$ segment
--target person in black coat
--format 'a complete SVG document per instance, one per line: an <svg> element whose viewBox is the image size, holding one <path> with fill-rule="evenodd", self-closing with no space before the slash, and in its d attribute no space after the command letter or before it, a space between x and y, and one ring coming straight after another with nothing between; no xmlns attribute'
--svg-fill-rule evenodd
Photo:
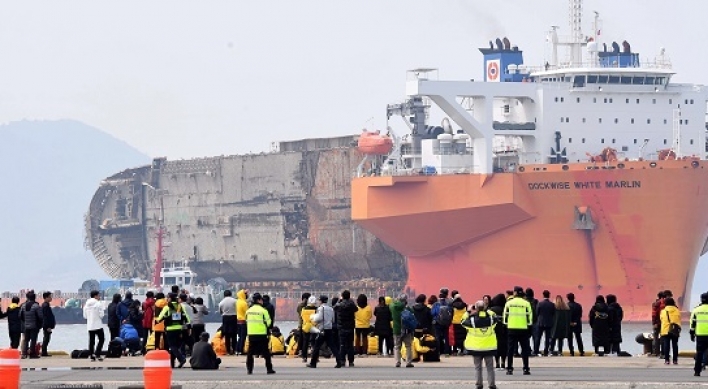
<svg viewBox="0 0 708 389"><path fill-rule="evenodd" d="M208 342L209 338L209 334L205 332L200 334L200 341L194 344L190 361L190 365L193 370L207 370L218 369L221 362L221 359L217 357L212 345Z"/></svg>
<svg viewBox="0 0 708 389"><path fill-rule="evenodd" d="M51 340L52 334L56 326L56 320L50 304L53 298L52 292L43 292L42 315L43 319L42 323L43 335L41 351L41 356L46 357L50 356L48 353L48 346Z"/></svg>
<svg viewBox="0 0 708 389"><path fill-rule="evenodd" d="M618 355L621 351L620 346L622 342L622 333L623 309L617 301L617 296L610 294L605 297L608 305L608 311L610 326L610 353Z"/></svg>
<svg viewBox="0 0 708 389"><path fill-rule="evenodd" d="M375 307L374 312L375 320L374 327L374 331L378 338L378 354L383 356L383 344L385 340L386 345L387 355L392 355L394 346L392 328L391 326L392 316L390 309L386 303L385 297L381 296L378 299L378 306Z"/></svg>
<svg viewBox="0 0 708 389"><path fill-rule="evenodd" d="M271 324L270 326L271 330L274 325L275 321L275 306L271 303L271 299L269 295L263 295L263 307L267 310L269 314L271 319Z"/></svg>
<svg viewBox="0 0 708 389"><path fill-rule="evenodd" d="M336 316L338 330L340 351L338 355L336 367L342 368L348 359L350 368L354 366L354 342L355 314L358 309L357 305L352 301L350 291L345 290L341 293L341 297L334 309Z"/></svg>
<svg viewBox="0 0 708 389"><path fill-rule="evenodd" d="M538 328L538 321L537 308L539 301L535 297L535 291L531 288L527 288L525 291L525 299L530 303L531 307L531 312L533 313L532 322L532 327L531 336L533 341L532 345L534 346L533 354L536 355L538 354L538 350L535 346L537 343L540 344L540 334ZM518 349L517 352L518 355Z"/></svg>
<svg viewBox="0 0 708 389"><path fill-rule="evenodd" d="M552 341L551 332L554 325L554 319L556 308L553 302L549 300L550 296L550 292L544 289L543 294L544 299L538 303L535 313L536 313L538 330L538 335L535 339L534 348L534 354L539 355L541 336L545 336L543 355L548 357L549 348Z"/></svg>
<svg viewBox="0 0 708 389"><path fill-rule="evenodd" d="M610 348L610 331L611 325L608 312L608 308L603 295L597 296L595 305L590 310L588 320L592 330L592 340L596 355L603 356L609 352ZM603 347L603 352L598 351L600 347Z"/></svg>
<svg viewBox="0 0 708 389"><path fill-rule="evenodd" d="M108 305L107 310L107 325L109 329L110 338L109 342L119 336L121 324L117 314L118 305L121 303L121 295L116 293L112 298L112 302Z"/></svg>
<svg viewBox="0 0 708 389"><path fill-rule="evenodd" d="M15 349L19 348L22 331L20 316L20 307L19 303L20 301L19 297L16 296L11 298L11 303L6 312L0 312L0 319L7 318L8 320L8 329L10 341L10 348Z"/></svg>
<svg viewBox="0 0 708 389"><path fill-rule="evenodd" d="M412 307L413 312L417 322L415 333L415 337L421 337L423 334L432 333L433 327L433 320L430 308L426 304L426 295L420 294L415 298L415 303Z"/></svg>
<svg viewBox="0 0 708 389"><path fill-rule="evenodd" d="M568 293L566 297L567 297L571 315L570 325L571 335L569 338L569 345L570 355L574 356L573 336L576 339L580 356L584 356L584 347L582 337L582 321L583 309L581 304L575 302L575 295L572 293Z"/></svg>
<svg viewBox="0 0 708 389"><path fill-rule="evenodd" d="M502 294L498 294L490 300L489 310L495 313L498 322L495 328L495 333L497 341L497 351L495 357L495 367L498 369L505 369L505 363L507 359L508 337L507 327L503 323L501 319L503 317L503 313L506 302L506 297Z"/></svg>

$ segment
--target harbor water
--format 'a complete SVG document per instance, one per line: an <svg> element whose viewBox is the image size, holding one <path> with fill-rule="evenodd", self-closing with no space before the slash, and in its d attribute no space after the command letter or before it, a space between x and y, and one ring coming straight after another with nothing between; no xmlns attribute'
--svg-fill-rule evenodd
<svg viewBox="0 0 708 389"><path fill-rule="evenodd" d="M71 325L58 325L53 334L49 348L51 350L59 350L69 352L76 349L86 349L88 346L88 336L86 325L82 324L73 324ZM636 342L635 338L639 333L651 331L651 325L644 323L628 323L623 325L623 342L621 346L622 350L626 351L633 355L640 355L643 349L641 345ZM679 338L679 351L691 351L695 350L695 343L691 342L688 333L687 323L684 323L684 334ZM0 348L5 348L9 347L9 340L6 320L0 320ZM583 342L587 351L593 351L590 329L584 322ZM297 323L289 321L275 323L286 337L292 329L296 327ZM220 326L218 323L206 323L206 331L213 335ZM106 337L109 329L105 328ZM564 350L568 349L566 343ZM38 341L41 341L41 333Z"/></svg>

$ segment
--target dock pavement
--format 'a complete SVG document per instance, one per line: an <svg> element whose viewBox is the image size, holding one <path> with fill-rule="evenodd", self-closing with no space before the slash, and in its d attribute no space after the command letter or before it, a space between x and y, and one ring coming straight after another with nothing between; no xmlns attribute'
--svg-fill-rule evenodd
<svg viewBox="0 0 708 389"><path fill-rule="evenodd" d="M390 388L429 389L433 384L437 388L473 387L475 375L471 356L443 357L440 362L419 362L412 368L395 368L393 358L373 356L356 358L355 367L333 368L335 359L322 359L317 369L307 368L301 359L275 356L273 360L276 375L266 375L263 360L257 358L253 375L246 375L245 356L222 356L222 368L217 371L193 371L187 367L173 370L172 383L187 388L209 389L228 388L269 389L274 388L333 389L356 388L386 389ZM638 389L661 388L708 388L708 371L701 377L693 377L693 358L679 358L679 365L665 365L662 359L644 356L628 357L562 357L532 357L530 363L532 376L521 375L521 359L515 359L515 375L507 376L504 371L496 371L497 385L499 389L544 388L634 388ZM132 385L142 385L143 357L126 357L94 362L56 355L52 357L33 360L22 360L21 387L31 389L63 384L78 387L97 383L112 389Z"/></svg>

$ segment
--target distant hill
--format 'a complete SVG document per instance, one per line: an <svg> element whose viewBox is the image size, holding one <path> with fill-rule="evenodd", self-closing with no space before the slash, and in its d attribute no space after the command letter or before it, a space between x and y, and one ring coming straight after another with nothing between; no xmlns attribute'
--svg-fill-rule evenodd
<svg viewBox="0 0 708 389"><path fill-rule="evenodd" d="M83 248L83 224L90 200L102 179L124 169L149 163L151 158L127 144L98 129L76 121L62 120L58 121L20 121L0 126L0 246L0 263L3 275L0 291L28 288L76 291L84 280L91 278L106 278L91 254Z"/></svg>

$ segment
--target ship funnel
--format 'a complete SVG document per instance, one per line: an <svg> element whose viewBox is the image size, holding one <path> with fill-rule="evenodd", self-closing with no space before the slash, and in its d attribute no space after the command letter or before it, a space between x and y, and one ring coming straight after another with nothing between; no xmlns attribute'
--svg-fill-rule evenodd
<svg viewBox="0 0 708 389"><path fill-rule="evenodd" d="M498 37L495 41L496 45L498 50L502 50L504 49L502 40L499 38Z"/></svg>
<svg viewBox="0 0 708 389"><path fill-rule="evenodd" d="M630 45L626 40L622 42L623 52L624 53L631 53L631 50Z"/></svg>
<svg viewBox="0 0 708 389"><path fill-rule="evenodd" d="M449 118L446 117L442 119L441 126L442 127L445 134L453 134L453 131Z"/></svg>
<svg viewBox="0 0 708 389"><path fill-rule="evenodd" d="M505 51L506 50L510 50L511 48L511 44L508 38L506 37L504 37L502 41L504 46Z"/></svg>
<svg viewBox="0 0 708 389"><path fill-rule="evenodd" d="M618 53L620 52L620 48L618 43L616 42L612 42L612 48L614 53Z"/></svg>

